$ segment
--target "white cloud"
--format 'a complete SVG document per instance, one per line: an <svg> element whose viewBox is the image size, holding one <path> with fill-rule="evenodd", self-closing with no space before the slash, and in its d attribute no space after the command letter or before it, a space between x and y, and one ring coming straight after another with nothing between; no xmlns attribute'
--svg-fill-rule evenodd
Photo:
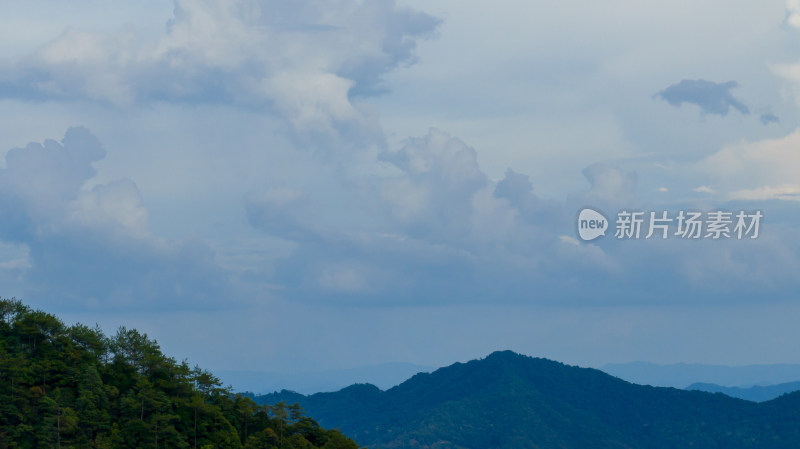
<svg viewBox="0 0 800 449"><path fill-rule="evenodd" d="M128 236L144 239L149 237L148 220L148 212L143 203L136 186L131 180L125 179L95 186L92 190L79 192L77 198L69 204L66 221L82 227L95 227L103 229L113 229Z"/></svg>
<svg viewBox="0 0 800 449"><path fill-rule="evenodd" d="M282 2L276 0L198 1L176 0L173 16L164 35L141 37L129 30L110 33L68 28L61 36L30 55L0 65L0 86L4 95L25 99L92 100L124 107L139 103L147 104L158 101L227 103L250 108L271 110L287 120L300 137L315 132L329 139L356 129L359 136L373 138L380 135L375 116L367 109L358 105L351 97L380 89L382 76L399 65L411 63L417 41L428 36L439 22L427 15L395 6L394 0L359 2L354 0Z"/></svg>
<svg viewBox="0 0 800 449"><path fill-rule="evenodd" d="M589 205L612 214L620 208L662 210L636 197L637 175L613 165L594 164L583 171L590 188L570 195L564 203L542 200L535 195L532 179L511 169L498 182L489 179L478 164L475 149L444 132L432 128L427 135L408 139L399 149L381 153L378 160L388 163L390 170L364 177L351 174L340 182L348 186L343 195L359 198L342 209L320 209L325 193L340 187L327 185L302 191L279 189L249 196L248 208L253 226L296 243L290 255L275 262L275 275L270 281L283 287L283 294L295 300L377 305L506 302L528 301L543 304L620 304L646 300L653 303L689 300L684 291L690 289L709 303L746 301L757 290L780 300L787 285L793 285L789 273L800 261L790 249L800 244L795 237L776 243L796 230L769 227L753 243L734 240L724 242L669 240L618 241L611 232L602 240L583 245L569 235L575 231L575 215L580 208ZM777 267L768 256L782 252L783 262ZM648 292L645 298L630 292Z"/></svg>
<svg viewBox="0 0 800 449"><path fill-rule="evenodd" d="M780 186L797 185L797 171L800 166L800 129L780 138L729 145L693 165L695 170L709 178L718 189L737 198L741 198L750 192L751 197L759 189L760 195L771 194L779 195L790 193Z"/></svg>
<svg viewBox="0 0 800 449"><path fill-rule="evenodd" d="M618 78L617 72L653 48L628 38L640 29L646 7L624 18L627 29L610 38L621 46L584 54L566 51L581 46L572 41L557 49L534 39L514 39L502 53L478 54L470 44L485 39L461 22L466 37L460 56L471 65L452 64L436 77L413 79L403 87L418 92L407 100L431 111L438 123L458 123L476 133L497 128L479 152L459 139L435 129L381 154L382 167L369 166L366 177L347 166L314 161L314 169L264 157L255 163L224 134L248 134L248 129L225 123L201 136L220 135L211 139L197 138L207 165L189 163L179 168L206 182L205 172L226 164L231 153L254 174L225 195L224 202L251 189L245 200L250 225L281 240L292 254L266 269L247 258L254 272L266 272L270 284L285 289L287 297L313 298L320 291L327 295L386 295L385 302L435 301L438 294L496 297L498 288L514 301L535 290L534 296L560 298L586 293L592 286L610 285L607 294L646 281L645 250L611 246L610 237L596 244L576 245L563 237L574 230L574 214L579 206L598 206L606 212L641 206L636 194L638 178L626 161L647 150L646 164L661 162L658 149L635 144L630 135L640 133L646 143L694 153L692 146L664 142L624 114L648 117L655 105L628 111L634 97L650 105L652 92L678 77L669 72L654 80L640 75L659 71L642 65ZM142 36L128 31L102 32L73 27L38 51L3 66L3 93L20 99L95 100L120 106L165 102L179 110L182 103L227 104L239 111L271 111L283 119L300 139L380 134L375 115L359 99L383 89L382 76L415 60L415 45L435 28L437 22L429 16L398 7L393 1L208 1L177 1L174 16L163 36ZM195 246L160 241L148 232L150 217L134 181L107 181L90 190L81 187L88 176L75 177L82 184L58 190L28 186L33 201L18 195L27 210L40 209L43 216L21 213L23 229L30 224L49 230L52 239L31 250L31 260L38 261L46 245L55 245L56 231L71 238L95 230L94 239L123 245L142 240L150 264L179 259L194 250L212 273L214 254ZM758 168L770 159L734 149L711 156L701 172L712 179L693 180L692 186L707 182L725 194L791 183L771 180L775 172L797 165L791 154L780 153L781 161L767 168L761 182L740 186L724 179L742 179L742 167ZM559 5L532 19L517 13L514 32L553 33L579 15L589 34L571 30L584 38L606 36L606 23L578 14L573 5ZM547 202L539 196L557 179L581 177L574 164L614 159L611 163L589 165L583 173L590 187L561 201L567 189L553 189L560 200ZM495 183L483 170L484 158L498 166L503 150L536 169L534 179L509 168ZM170 201L202 203L180 175L164 183L165 197L180 189L181 199L160 199L168 210ZM159 159L164 174L193 155L194 147L182 153L164 145L171 157ZM676 190L680 180L665 177L641 185L644 194ZM509 66L521 54L535 54L534 63ZM658 50L678 54L683 47L671 42ZM663 27L661 39L661 45L674 35L674 27ZM538 113L506 120L507 115L538 108ZM486 88L474 89L477 75L492 81ZM667 4L660 6L677 20L685 17ZM670 71L692 66L692 57L686 57ZM268 138L251 140L255 146L275 145ZM549 31L528 27L530 19L547 26ZM692 29L707 31L707 23L695 20ZM491 20L476 13L472 26ZM678 172L682 166L671 161L663 166ZM84 170L102 155L89 155ZM520 128L547 138L517 134ZM195 127L214 128L213 119ZM717 129L701 135L728 135ZM189 125L172 134L193 132ZM470 103L473 93L485 102ZM708 75L714 79L731 79L726 75ZM626 85L614 90L610 80ZM479 122L487 115L497 122ZM674 58L659 63L673 66ZM508 20L512 8L501 13ZM62 199L56 192L72 192Z"/></svg>
<svg viewBox="0 0 800 449"><path fill-rule="evenodd" d="M781 200L800 201L800 185L796 184L785 184L776 186L764 186L752 189L744 189L731 192L730 195L731 199L752 200L761 201L774 199Z"/></svg>
<svg viewBox="0 0 800 449"><path fill-rule="evenodd" d="M562 235L558 237L560 241L568 244L576 246L580 246L580 242L576 239L574 237L563 235Z"/></svg>
<svg viewBox="0 0 800 449"><path fill-rule="evenodd" d="M401 175L383 179L378 186L381 199L389 213L408 230L413 229L414 234L441 241L462 240L469 232L470 218L473 212L473 197L479 190L487 185L488 179L478 166L475 149L439 130L431 129L425 137L410 138L400 150L381 153L380 158L402 171Z"/></svg>

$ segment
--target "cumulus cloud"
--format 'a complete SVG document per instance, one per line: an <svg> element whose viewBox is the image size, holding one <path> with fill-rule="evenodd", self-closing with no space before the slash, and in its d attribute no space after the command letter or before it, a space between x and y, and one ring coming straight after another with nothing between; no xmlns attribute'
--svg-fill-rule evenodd
<svg viewBox="0 0 800 449"><path fill-rule="evenodd" d="M0 171L0 200L5 205L4 210L8 211L8 218L0 223L0 234L10 239L31 237L38 232L36 224L45 223L65 214L68 204L75 199L79 190L86 180L94 176L95 171L91 164L105 157L105 150L96 139L85 128L72 128L66 134L61 143L48 139L43 144L31 143L24 148L14 148L6 153L6 168Z"/></svg>
<svg viewBox="0 0 800 449"><path fill-rule="evenodd" d="M582 244L563 236L574 230L574 210L536 197L530 177L509 169L500 181L492 182L479 167L474 149L444 132L433 129L425 136L410 138L400 149L383 153L378 158L396 171L383 177L353 184L361 191L352 193L364 200L360 203L374 215L384 217L377 226L354 219L339 229L313 225L337 220L320 213L319 208L305 207L309 196L280 190L247 197L252 225L273 235L290 239L297 244L292 254L276 263L275 281L289 298L310 301L352 302L375 305L449 303L497 301L582 304L595 289L604 291L603 301L611 300L626 284L617 282L627 264L597 245ZM635 175L612 166L596 165L584 170L591 188L582 194L586 200L611 201L634 197ZM636 279L643 275L637 265L632 275ZM346 210L344 214L361 217L358 211ZM300 229L291 234L287 229Z"/></svg>
<svg viewBox="0 0 800 449"><path fill-rule="evenodd" d="M476 151L458 139L432 128L426 136L410 139L400 150L380 153L379 159L389 163L402 172L399 176L385 178L379 185L380 197L395 220L403 225L406 231L413 235L442 240L463 239L468 233L473 207L473 198L477 191L487 185L488 179L478 166Z"/></svg>
<svg viewBox="0 0 800 449"><path fill-rule="evenodd" d="M679 107L684 103L695 104L705 113L726 116L732 108L743 114L749 114L749 109L744 103L733 96L730 91L739 86L736 81L717 83L700 79L696 80L685 79L670 86L656 95L668 102L672 106Z"/></svg>
<svg viewBox="0 0 800 449"><path fill-rule="evenodd" d="M426 135L409 139L398 149L381 153L378 160L392 169L379 176L350 177L343 182L352 190L342 193L360 200L341 210L319 208L325 194L320 191L279 188L248 196L248 210L252 226L295 243L290 255L277 261L270 282L281 286L281 294L293 300L340 304L395 305L459 303L521 303L587 305L693 302L715 303L748 301L758 291L782 300L795 283L790 267L800 266L800 257L790 248L800 248L800 240L792 228L771 227L753 241L688 241L677 238L628 241L615 240L613 224L606 237L589 244L576 239L576 213L584 206L596 207L614 221L619 210L664 210L636 198L637 175L614 165L594 164L583 170L589 188L570 194L564 202L543 200L535 194L534 183L527 175L508 169L502 179L493 181L480 169L474 149L459 139L433 128ZM783 261L778 267L770 260L771 254L779 254ZM697 204L680 204L687 209L697 209ZM698 191L714 192L706 186ZM321 190L336 190L330 185Z"/></svg>
<svg viewBox="0 0 800 449"><path fill-rule="evenodd" d="M105 156L106 150L86 128L69 128L61 142L49 140L10 150L6 156L6 167L0 170L0 208L9 213L0 225L0 241L28 248L21 275L27 286L26 294L60 307L133 308L160 308L209 307L229 286L224 275L216 266L212 252L201 241L171 242L153 237L148 230L148 214L135 183L127 178L100 184L87 191L83 185L96 174L92 164Z"/></svg>
<svg viewBox="0 0 800 449"><path fill-rule="evenodd" d="M538 229L536 233L547 233L540 228L555 229L562 227L567 228L569 224L565 221L564 206L555 201L542 199L534 193L534 186L528 175L516 172L508 167L503 178L496 182L493 193L494 198L503 199L508 202L512 209L516 220Z"/></svg>
<svg viewBox="0 0 800 449"><path fill-rule="evenodd" d="M320 208L307 206L307 195L268 191L248 196L248 210L252 225L270 234L293 240L297 245L292 255L277 263L275 281L285 287L287 296L295 299L347 301L371 304L398 304L483 301L490 297L502 297L509 301L520 301L519 291L534 279L540 279L553 259L554 247L565 245L551 229L544 231L554 220L555 210L547 210L551 205L535 196L527 176L510 171L499 183L493 183L479 167L475 150L460 140L436 129L431 129L427 135L408 139L400 149L381 153L378 160L392 169L385 176L352 181L350 195L360 198L360 210L339 211L351 218L346 225L338 227L314 225L339 221L340 217L321 214ZM563 251L556 259L576 257L584 248ZM588 256L581 259L583 264L604 263ZM368 221L361 220L366 215L373 217Z"/></svg>
<svg viewBox="0 0 800 449"><path fill-rule="evenodd" d="M246 195L247 216L254 227L292 243L290 252L264 271L267 281L289 300L384 305L484 302L567 304L605 304L641 302L638 292L654 303L688 300L681 292L692 291L707 301L740 301L753 292L791 291L795 279L788 273L798 265L796 229L768 230L755 242L619 242L608 236L591 245L573 238L575 213L582 206L598 206L611 217L617 206L638 208L636 175L613 165L595 164L583 170L589 189L570 195L565 203L548 202L535 195L534 183L527 175L508 169L503 178L493 182L480 168L474 147L434 128L428 134L408 139L400 148L379 154L378 162L390 169L380 176L348 177L342 187L329 184L274 187ZM215 255L201 241L172 242L153 237L148 230L148 212L134 182L124 179L85 188L95 173L92 164L104 158L105 149L86 129L72 128L61 142L49 141L9 151L0 176L0 203L10 216L0 224L0 240L23 256L1 270L23 274L32 294L54 301L100 307L150 308L222 305L216 298L235 296L236 291L215 263ZM791 179L797 135L782 139L728 148L706 160L706 175L718 169L717 180L745 177L745 168L756 169L751 191L725 191L733 198L764 200L771 195L798 196L792 186L777 182L774 189L759 189L759 179ZM337 188L359 201L327 207L326 195ZM779 265L770 257L781 256Z"/></svg>
<svg viewBox="0 0 800 449"><path fill-rule="evenodd" d="M69 28L58 38L31 55L0 64L0 96L25 99L90 100L121 106L159 101L221 103L272 111L287 120L298 136L309 133L331 137L342 133L379 134L375 116L352 98L382 90L382 76L398 66L413 63L416 42L431 35L440 21L428 15L397 6L394 0L359 2L354 0L281 2L276 0L200 1L175 0L174 17L170 20L165 34L154 39L143 38L130 31L105 33Z"/></svg>

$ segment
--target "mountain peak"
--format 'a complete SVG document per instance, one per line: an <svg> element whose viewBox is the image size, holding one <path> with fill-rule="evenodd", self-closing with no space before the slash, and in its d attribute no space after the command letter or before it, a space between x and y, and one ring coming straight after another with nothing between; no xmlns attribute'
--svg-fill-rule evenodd
<svg viewBox="0 0 800 449"><path fill-rule="evenodd" d="M382 392L371 385L354 386L335 393L321 393L305 397L301 405L324 426L340 428L362 445L396 448L402 447L498 448L560 447L565 448L601 447L614 448L646 447L651 448L682 447L735 447L745 440L754 448L800 447L800 417L796 413L794 396L759 404L710 393L634 385L594 369L577 367L542 358L535 358L510 351L496 351L484 358L450 365L430 373L422 373L393 388Z"/></svg>

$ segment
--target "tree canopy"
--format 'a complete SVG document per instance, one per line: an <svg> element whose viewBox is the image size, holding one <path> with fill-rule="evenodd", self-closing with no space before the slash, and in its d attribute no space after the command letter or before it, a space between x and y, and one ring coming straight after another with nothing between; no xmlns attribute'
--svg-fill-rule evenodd
<svg viewBox="0 0 800 449"><path fill-rule="evenodd" d="M16 299L0 299L0 449L89 448L109 448L293 449L298 448L357 449L357 445L338 431L323 429L296 404L257 405L249 396L234 393L210 372L164 355L156 341L134 329L121 328L112 336L106 336L100 329L78 324L68 326L51 314L32 309Z"/></svg>

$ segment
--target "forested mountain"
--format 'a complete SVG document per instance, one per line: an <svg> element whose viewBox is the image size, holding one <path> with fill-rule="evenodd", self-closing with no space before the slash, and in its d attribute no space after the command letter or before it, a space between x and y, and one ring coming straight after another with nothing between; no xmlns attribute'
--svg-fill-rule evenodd
<svg viewBox="0 0 800 449"><path fill-rule="evenodd" d="M334 393L322 393L306 396L286 391L255 398L262 403L274 403L281 400L299 403L323 425L339 427L363 446L387 448L471 448L475 449L554 448L754 448L775 449L800 447L800 393L789 394L769 402L755 403L717 394L631 384L597 370L569 366L549 360L532 358L506 351L494 353L484 359L452 365L429 374L419 374L386 392L370 385L355 385Z"/></svg>
<svg viewBox="0 0 800 449"><path fill-rule="evenodd" d="M297 406L284 404L258 405L251 399L221 387L220 381L210 373L164 355L156 342L135 330L122 328L112 337L107 337L99 330L80 325L67 326L51 314L31 309L17 300L0 300L0 448L36 449L55 448L216 448L298 448L357 449L356 444L337 431L323 429Z"/></svg>
<svg viewBox="0 0 800 449"><path fill-rule="evenodd" d="M565 448L800 448L800 391L757 404L719 394L633 385L597 370L573 367L506 351L494 353L484 359L446 367L429 374L419 374L386 392L367 384L354 385L337 392L306 396L286 391L253 399L230 391L211 373L164 355L156 342L133 329L120 328L113 337L80 324L67 326L50 314L31 309L16 300L0 300L0 448L302 448L355 449L358 445L337 430L326 430L304 414L302 406L325 427L338 427L371 448Z"/></svg>

